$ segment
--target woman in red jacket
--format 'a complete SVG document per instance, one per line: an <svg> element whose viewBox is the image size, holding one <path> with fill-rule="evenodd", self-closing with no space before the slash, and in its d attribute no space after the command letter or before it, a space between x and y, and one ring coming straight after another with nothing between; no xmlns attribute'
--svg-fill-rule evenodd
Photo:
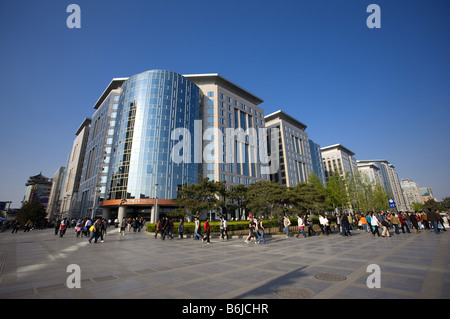
<svg viewBox="0 0 450 319"><path fill-rule="evenodd" d="M210 244L210 231L209 218L207 218L204 224L204 228L206 235L202 240L204 242L206 239L207 244Z"/></svg>

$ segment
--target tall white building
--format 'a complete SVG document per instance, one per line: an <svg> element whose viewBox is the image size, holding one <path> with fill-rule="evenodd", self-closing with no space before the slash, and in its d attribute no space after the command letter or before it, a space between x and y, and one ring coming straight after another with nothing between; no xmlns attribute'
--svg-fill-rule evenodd
<svg viewBox="0 0 450 319"><path fill-rule="evenodd" d="M325 147L321 147L323 165L327 181L332 172L339 171L343 177L348 173L352 176L358 172L358 168L356 159L354 156L356 155L352 151L340 144L335 144Z"/></svg>
<svg viewBox="0 0 450 319"><path fill-rule="evenodd" d="M278 152L279 158L279 170L270 176L271 180L285 186L291 187L303 182L307 182L313 170L312 160L309 139L308 135L305 131L307 126L301 122L297 120L280 110L279 110L266 116L265 115L266 127L271 129L276 127L279 131L279 148Z"/></svg>
<svg viewBox="0 0 450 319"><path fill-rule="evenodd" d="M216 181L225 181L227 185L248 184L269 178L261 173L261 166L258 162L258 150L252 147L248 136L241 139L236 135L231 140L227 140L227 129L239 130L240 128L245 132L252 128L257 130L265 126L264 117L264 111L259 105L264 101L260 98L218 74L190 74L182 76L198 86L203 94L202 117L203 128L202 133L207 131L203 138L203 160L202 175ZM215 128L222 135L216 138L212 133Z"/></svg>
<svg viewBox="0 0 450 319"><path fill-rule="evenodd" d="M423 204L425 202L422 196L421 195L419 186L416 183L409 179L402 179L401 181L401 185L404 195L404 196L408 203L410 209L412 209L412 203L419 203Z"/></svg>
<svg viewBox="0 0 450 319"><path fill-rule="evenodd" d="M357 160L358 164L361 165L371 163L379 168L380 175L383 182L384 187L386 191L395 202L398 211L409 211L410 207L405 199L400 183L397 172L395 171L395 167L386 160Z"/></svg>

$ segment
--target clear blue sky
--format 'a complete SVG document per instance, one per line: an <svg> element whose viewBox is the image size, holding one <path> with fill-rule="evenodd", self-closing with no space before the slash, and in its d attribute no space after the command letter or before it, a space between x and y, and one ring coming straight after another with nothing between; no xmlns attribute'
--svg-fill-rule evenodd
<svg viewBox="0 0 450 319"><path fill-rule="evenodd" d="M410 178L422 187L430 186L439 200L450 195L449 143L450 91L450 0L369 0L292 0L288 1L240 0L217 1L213 0L125 1L1 0L0 5L0 102L2 121L0 128L2 155L0 159L0 200L13 200L13 207L19 207L26 190L25 183L29 176L40 173L52 178L58 168L65 165L76 131L84 118L92 116L94 104L113 77L124 77L152 69L167 69L181 74L198 73L218 73L262 98L266 115L280 109L306 124L309 137L322 146L340 143L354 152L357 159L386 159L395 166L400 179ZM367 6L373 2L381 7L381 29L370 29L366 26ZM73 2L81 7L81 29L68 29L66 8Z"/></svg>

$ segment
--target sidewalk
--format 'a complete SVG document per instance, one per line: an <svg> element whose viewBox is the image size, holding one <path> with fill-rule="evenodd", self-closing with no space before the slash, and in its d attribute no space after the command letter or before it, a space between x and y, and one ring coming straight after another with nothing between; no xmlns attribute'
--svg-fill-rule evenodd
<svg viewBox="0 0 450 319"><path fill-rule="evenodd" d="M318 236L306 238L285 238L284 234L267 237L267 244L244 243L245 238L236 236L227 241L213 236L210 246L190 238L167 240L154 239L153 234L128 232L123 236L119 236L118 229L110 228L104 242L89 244L86 238L76 238L72 228L61 239L51 229L12 234L8 231L0 234L0 299L26 298L31 299L61 298L66 299L142 298L163 299L275 299L305 298L382 299L450 298L450 276L449 231L437 235L429 231L407 234L394 235L390 238L376 238L361 231L354 231L352 237L343 237L335 233L329 236ZM368 288L367 279L373 273L367 269L372 263L379 266L381 288ZM67 288L67 280L72 274L69 265L79 266L81 288Z"/></svg>

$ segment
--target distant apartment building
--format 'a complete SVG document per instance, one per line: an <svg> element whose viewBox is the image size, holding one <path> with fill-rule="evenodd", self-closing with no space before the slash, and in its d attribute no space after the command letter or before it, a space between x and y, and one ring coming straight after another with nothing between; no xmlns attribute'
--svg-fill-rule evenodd
<svg viewBox="0 0 450 319"><path fill-rule="evenodd" d="M277 129L279 133L279 147L278 151L279 163L279 168L277 172L269 176L271 180L284 186L291 187L303 182L307 182L313 170L313 166L309 139L308 135L305 131L307 126L301 122L282 111L279 110L266 116L265 115L266 128L273 129ZM272 152L277 150L271 150Z"/></svg>
<svg viewBox="0 0 450 319"><path fill-rule="evenodd" d="M382 186L384 189L384 184L383 179L380 172L380 168L373 163L370 162L366 163L367 162L361 163L357 161L357 165L360 175L364 177L365 178L367 182Z"/></svg>
<svg viewBox="0 0 450 319"><path fill-rule="evenodd" d="M385 189L389 196L394 199L396 205L397 211L409 211L410 207L405 199L398 176L397 172L395 171L395 167L386 160L357 160L358 164L361 165L371 163L377 167L378 167L382 182Z"/></svg>
<svg viewBox="0 0 450 319"><path fill-rule="evenodd" d="M79 188L85 152L92 119L86 118L75 133L76 137L73 143L72 148L68 156L66 167L66 171L60 197L61 195L61 203L60 210L64 217L72 218L75 217L80 217L80 214L78 202Z"/></svg>
<svg viewBox="0 0 450 319"><path fill-rule="evenodd" d="M418 203L422 204L425 202L423 198L420 193L420 189L418 185L416 183L409 179L402 179L401 182L401 187L406 201L410 209L414 209L412 203Z"/></svg>
<svg viewBox="0 0 450 319"><path fill-rule="evenodd" d="M331 176L331 172L338 172L344 177L348 174L350 174L350 177L357 173L358 169L357 162L355 157L355 153L345 147L341 144L336 144L328 146L321 148L323 165L326 180Z"/></svg>
<svg viewBox="0 0 450 319"><path fill-rule="evenodd" d="M420 192L421 195L424 201L425 202L431 199L435 199L435 198L433 194L432 189L429 187L421 187L423 188L419 188Z"/></svg>

